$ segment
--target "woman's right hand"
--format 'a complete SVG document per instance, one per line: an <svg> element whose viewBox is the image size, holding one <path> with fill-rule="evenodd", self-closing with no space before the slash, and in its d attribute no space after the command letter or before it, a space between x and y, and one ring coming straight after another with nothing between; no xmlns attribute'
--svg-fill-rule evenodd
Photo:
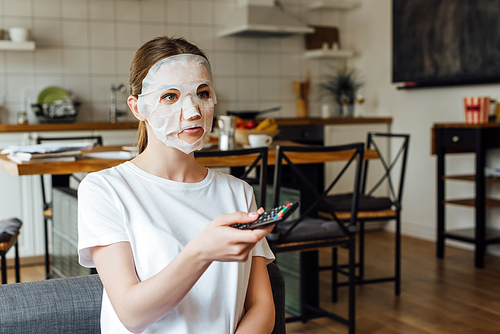
<svg viewBox="0 0 500 334"><path fill-rule="evenodd" d="M213 261L230 262L245 262L248 258L250 252L257 242L263 238L272 231L274 225L269 226L261 229L247 230L242 230L232 227L232 224L249 223L257 219L259 214L265 211L261 208L258 212L247 213L241 212L226 214L220 216L208 224L200 234L190 242L191 246L195 247L204 260L211 262Z"/></svg>

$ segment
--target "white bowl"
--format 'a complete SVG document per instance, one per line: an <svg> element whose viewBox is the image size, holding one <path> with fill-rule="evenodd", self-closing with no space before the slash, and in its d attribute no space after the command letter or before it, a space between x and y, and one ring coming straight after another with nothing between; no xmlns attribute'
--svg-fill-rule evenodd
<svg viewBox="0 0 500 334"><path fill-rule="evenodd" d="M18 27L14 27L9 29L9 34L11 41L16 42L21 42L28 41L29 34L29 30L28 28Z"/></svg>
<svg viewBox="0 0 500 334"><path fill-rule="evenodd" d="M243 145L249 145L249 141L248 136L252 134L265 134L271 136L274 140L274 138L279 132L279 130L274 130L272 131L266 130L244 129L236 129L235 134L235 139L236 143Z"/></svg>

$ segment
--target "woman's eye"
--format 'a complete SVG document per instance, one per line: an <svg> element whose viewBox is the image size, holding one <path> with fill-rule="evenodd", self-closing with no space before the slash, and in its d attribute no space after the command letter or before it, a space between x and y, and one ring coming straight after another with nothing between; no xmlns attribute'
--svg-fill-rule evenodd
<svg viewBox="0 0 500 334"><path fill-rule="evenodd" d="M207 91L202 91L198 93L198 97L202 99L208 99L210 97L210 93Z"/></svg>
<svg viewBox="0 0 500 334"><path fill-rule="evenodd" d="M164 94L162 97L163 100L172 101L176 100L177 97L176 94L172 93L166 93L168 94Z"/></svg>

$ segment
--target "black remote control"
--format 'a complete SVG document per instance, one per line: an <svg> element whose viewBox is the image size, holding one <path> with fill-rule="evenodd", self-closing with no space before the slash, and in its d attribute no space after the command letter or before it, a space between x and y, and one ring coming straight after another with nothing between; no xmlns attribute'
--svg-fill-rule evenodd
<svg viewBox="0 0 500 334"><path fill-rule="evenodd" d="M278 222L283 221L291 215L299 206L299 201L294 203L290 203L276 207L259 215L258 219L250 223L235 224L231 226L240 229L251 229L267 227L269 225L274 224Z"/></svg>

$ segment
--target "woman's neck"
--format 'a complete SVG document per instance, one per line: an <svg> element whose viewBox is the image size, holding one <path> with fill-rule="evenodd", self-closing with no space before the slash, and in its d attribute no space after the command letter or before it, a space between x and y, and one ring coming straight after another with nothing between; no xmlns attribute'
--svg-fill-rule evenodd
<svg viewBox="0 0 500 334"><path fill-rule="evenodd" d="M135 165L147 172L153 175L170 180L179 182L192 183L201 182L206 176L208 172L206 168L198 163L194 157L194 153L186 154L174 148L166 146L158 140L150 140L146 149L137 157L132 160Z"/></svg>

